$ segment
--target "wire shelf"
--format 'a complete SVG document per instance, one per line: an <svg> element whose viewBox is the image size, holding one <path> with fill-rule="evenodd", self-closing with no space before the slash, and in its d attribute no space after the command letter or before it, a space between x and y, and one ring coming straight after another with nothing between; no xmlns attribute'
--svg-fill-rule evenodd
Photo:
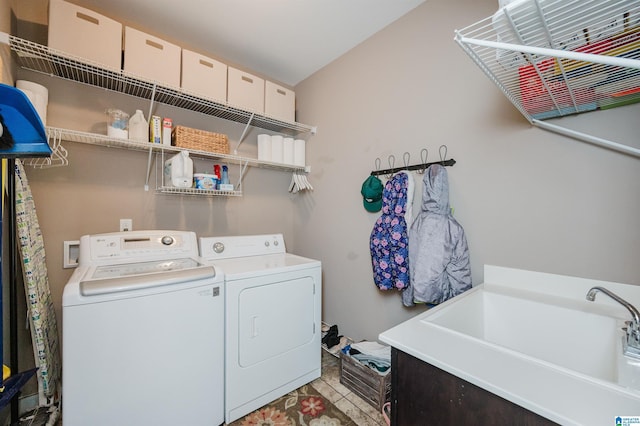
<svg viewBox="0 0 640 426"><path fill-rule="evenodd" d="M223 160L230 163L248 165L248 166L286 171L306 171L306 167L265 161L230 154L214 153L207 151L195 150L160 144L155 144L147 142L137 142L126 139L113 138L104 135L53 127L47 127L47 132L49 139L50 146L61 146L60 141L66 141L108 147L148 152L150 150L157 153L164 152L176 152L185 151L189 152L190 156L205 159L216 159Z"/></svg>
<svg viewBox="0 0 640 426"><path fill-rule="evenodd" d="M157 188L156 192L163 194L184 195L207 196L242 196L242 191L228 191L208 189L186 188L181 188L166 186L161 186Z"/></svg>
<svg viewBox="0 0 640 426"><path fill-rule="evenodd" d="M114 69L26 40L11 35L3 34L0 40L6 42L16 54L17 64L23 68L40 73L149 100L208 115L264 129L294 136L300 134L315 133L315 127L299 123L285 122L225 103L203 97L179 88L167 86L154 81L150 81L119 69Z"/></svg>
<svg viewBox="0 0 640 426"><path fill-rule="evenodd" d="M608 109L640 102L640 3L636 0L517 0L502 8L492 16L456 32L455 39L472 59L529 121L541 120L601 109Z"/></svg>

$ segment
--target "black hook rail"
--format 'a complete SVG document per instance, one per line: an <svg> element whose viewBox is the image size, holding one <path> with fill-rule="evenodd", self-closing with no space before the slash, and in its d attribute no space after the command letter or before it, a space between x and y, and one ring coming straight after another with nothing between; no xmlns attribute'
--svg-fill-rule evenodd
<svg viewBox="0 0 640 426"><path fill-rule="evenodd" d="M372 171L371 174L373 176L377 176L386 174L390 174L405 170L425 170L432 165L437 164L444 166L453 166L457 162L453 159L448 159L448 160L425 163L407 166L403 166L394 168Z"/></svg>

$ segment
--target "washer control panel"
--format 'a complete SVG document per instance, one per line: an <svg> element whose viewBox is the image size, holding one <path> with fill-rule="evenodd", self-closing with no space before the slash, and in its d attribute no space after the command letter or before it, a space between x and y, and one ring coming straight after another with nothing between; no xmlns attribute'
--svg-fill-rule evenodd
<svg viewBox="0 0 640 426"><path fill-rule="evenodd" d="M147 258L152 259L197 256L197 240L195 233L182 231L132 231L82 236L80 243L80 262L83 257L92 261L109 259L114 260L119 259L131 261Z"/></svg>
<svg viewBox="0 0 640 426"><path fill-rule="evenodd" d="M208 260L219 259L225 259L238 257L255 256L281 253L285 253L286 249L283 236L282 234L271 234L267 235L238 236L222 237L201 237L199 241L201 257Z"/></svg>

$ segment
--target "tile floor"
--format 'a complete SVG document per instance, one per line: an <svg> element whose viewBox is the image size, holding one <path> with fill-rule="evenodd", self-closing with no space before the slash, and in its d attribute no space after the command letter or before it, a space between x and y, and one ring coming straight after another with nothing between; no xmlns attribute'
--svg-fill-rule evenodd
<svg viewBox="0 0 640 426"><path fill-rule="evenodd" d="M347 388L340 383L340 359L324 350L322 350L322 372L321 377L312 382L313 386L325 397L335 405L359 426L385 426L387 425L381 413ZM30 416L26 416L19 423L20 426L37 426L44 425L48 419L44 410L38 413L34 413ZM59 419L55 426L60 426L62 422Z"/></svg>
<svg viewBox="0 0 640 426"><path fill-rule="evenodd" d="M385 426L387 425L381 413L354 393L340 383L340 359L324 350L322 352L322 376L311 383L320 393L354 421L358 426Z"/></svg>

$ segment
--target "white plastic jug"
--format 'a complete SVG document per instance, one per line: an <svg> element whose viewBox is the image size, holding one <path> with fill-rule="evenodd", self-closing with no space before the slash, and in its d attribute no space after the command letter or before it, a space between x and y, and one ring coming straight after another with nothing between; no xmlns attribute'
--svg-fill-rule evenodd
<svg viewBox="0 0 640 426"><path fill-rule="evenodd" d="M147 121L144 116L142 111L138 109L135 113L129 120L129 139L140 142L149 142L149 126Z"/></svg>
<svg viewBox="0 0 640 426"><path fill-rule="evenodd" d="M192 187L193 183L193 161L189 157L189 152L185 151L181 151L170 159L165 161L164 168L164 177L165 185L184 188Z"/></svg>

